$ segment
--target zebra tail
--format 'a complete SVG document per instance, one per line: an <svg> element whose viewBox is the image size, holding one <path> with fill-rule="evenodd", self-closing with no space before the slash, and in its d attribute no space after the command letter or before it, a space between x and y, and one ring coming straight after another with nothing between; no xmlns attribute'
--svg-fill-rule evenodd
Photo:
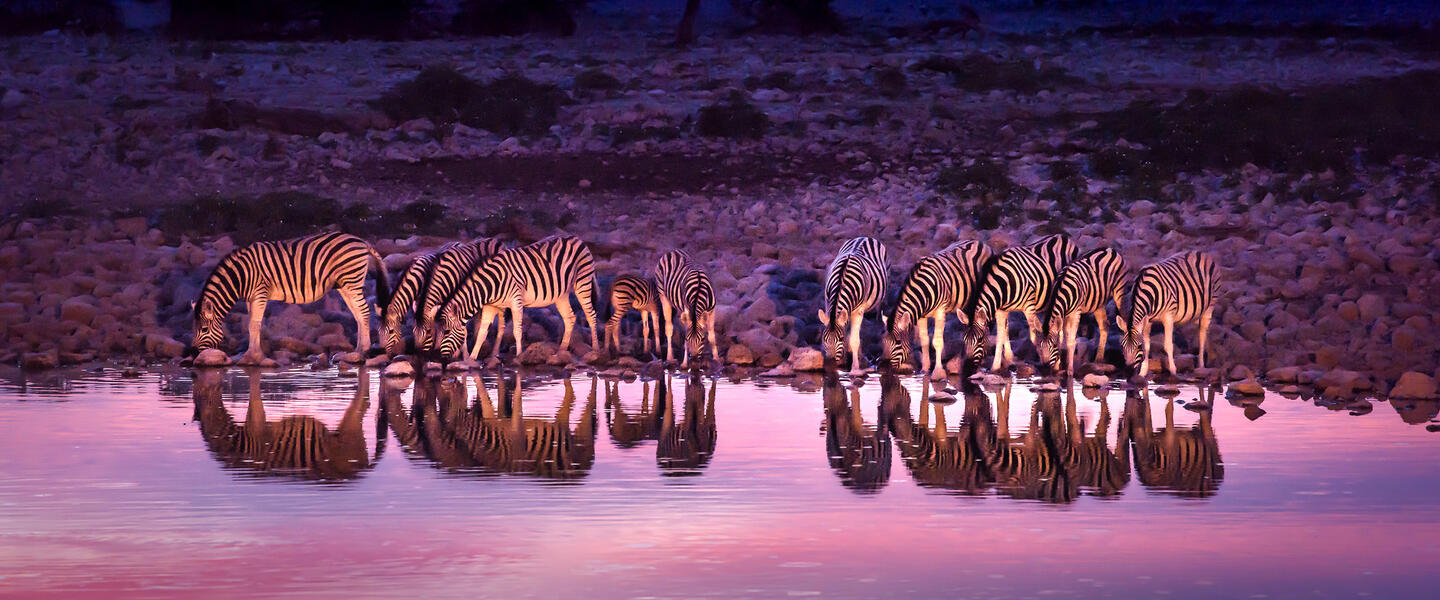
<svg viewBox="0 0 1440 600"><path fill-rule="evenodd" d="M366 245L370 256L370 268L374 271L376 279L376 302L383 312L388 308L390 301L391 291L388 279L388 274L384 264L383 260L378 253L373 247Z"/></svg>

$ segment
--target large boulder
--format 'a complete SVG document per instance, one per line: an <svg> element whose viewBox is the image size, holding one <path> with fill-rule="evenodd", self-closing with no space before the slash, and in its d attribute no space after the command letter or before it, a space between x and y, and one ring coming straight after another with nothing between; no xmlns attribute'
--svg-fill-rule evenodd
<svg viewBox="0 0 1440 600"><path fill-rule="evenodd" d="M193 365L197 367L214 367L227 365L231 363L229 356L219 349L210 348L201 351L193 361Z"/></svg>
<svg viewBox="0 0 1440 600"><path fill-rule="evenodd" d="M754 363L755 357L752 351L743 344L736 343L731 345L728 349L725 356L725 362L729 364L740 365L749 365Z"/></svg>
<svg viewBox="0 0 1440 600"><path fill-rule="evenodd" d="M1440 390L1437 390L1437 384L1434 378L1423 373L1411 371L1402 374L1393 389L1389 391L1389 396L1395 398L1426 399L1440 397Z"/></svg>
<svg viewBox="0 0 1440 600"><path fill-rule="evenodd" d="M60 313L61 320L88 325L92 323L98 311L93 302L93 298L87 297L73 298L62 303Z"/></svg>

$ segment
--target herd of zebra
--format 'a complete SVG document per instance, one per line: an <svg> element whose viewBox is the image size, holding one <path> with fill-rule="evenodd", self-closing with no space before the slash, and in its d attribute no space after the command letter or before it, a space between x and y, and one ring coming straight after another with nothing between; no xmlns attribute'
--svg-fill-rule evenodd
<svg viewBox="0 0 1440 600"><path fill-rule="evenodd" d="M573 293L587 321L592 349L619 350L619 323L631 308L640 312L645 351L664 345L666 361L675 361L674 315L684 328L682 368L709 347L712 359L719 359L715 327L716 295L706 271L683 250L666 251L655 266L654 277L623 275L614 278L609 299L613 309L602 348L594 303L597 286L593 255L583 241L573 236L552 236L525 246L509 247L490 237L450 244L410 262L392 293L383 260L370 244L351 234L328 232L306 237L244 246L221 259L203 285L194 308L194 349L216 348L223 342L226 316L238 301L249 307L249 346L241 363L261 362L261 324L267 302L314 303L332 288L338 291L357 322L357 353L370 349L370 309L363 290L367 271L374 270L384 350L393 356L407 351L403 325L412 314L412 352L453 360L478 358L492 322L497 321L496 354L504 333L504 310L510 310L516 355L523 353L523 308L554 306L563 320L562 349L570 348L576 318L569 299ZM1125 366L1142 376L1148 374L1151 324L1158 320L1163 326L1168 371L1175 373L1173 326L1193 321L1199 322L1199 366L1204 367L1207 334L1216 294L1216 265L1207 254L1186 251L1130 273L1122 256L1113 248L1100 248L1082 255L1068 236L1053 235L996 253L979 241L961 241L919 260L910 271L888 316L884 317L883 360L896 369L911 366L911 333L921 346L921 368L937 379L947 377L943 364L945 319L953 311L964 326L966 365L980 366L990 325L996 326L992 371L1015 359L1008 335L1008 314L1021 311L1029 325L1029 336L1046 368L1074 374L1077 329L1081 315L1093 314L1098 326L1096 360L1104 360L1108 302L1114 301ZM886 247L874 238L858 237L845 242L825 275L821 343L825 357L838 366L849 353L853 374L863 370L859 331L865 314L883 311L889 266Z"/></svg>

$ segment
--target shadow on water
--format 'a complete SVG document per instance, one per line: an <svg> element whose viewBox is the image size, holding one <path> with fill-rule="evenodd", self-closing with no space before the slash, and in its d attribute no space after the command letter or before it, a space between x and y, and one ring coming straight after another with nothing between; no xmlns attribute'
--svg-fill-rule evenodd
<svg viewBox="0 0 1440 600"><path fill-rule="evenodd" d="M243 419L237 421L223 402L224 371L213 369L196 370L193 384L194 418L210 451L224 467L244 477L273 477L330 482L341 482L357 478L373 467L379 455L373 460L369 457L363 429L363 419L369 405L369 372L360 370L354 395L338 426L332 431L313 415L294 415L271 421L267 418L259 370L248 370L248 401Z"/></svg>
<svg viewBox="0 0 1440 600"><path fill-rule="evenodd" d="M526 475L549 480L577 482L588 475L595 461L596 381L593 377L587 399L572 422L576 399L570 376L563 377L563 397L552 416L525 416L522 390L523 372L517 373L511 387L503 376L496 380L496 398L493 402L484 381L476 374L438 380L425 377L413 382L413 401L408 409L403 404L403 395L412 385L412 379L387 379L381 386L381 420L392 431L407 454L425 459L434 466L451 472L488 476L503 474ZM469 401L470 381L474 381L475 401Z"/></svg>
<svg viewBox="0 0 1440 600"><path fill-rule="evenodd" d="M656 464L663 476L694 476L702 474L714 454L717 442L715 404L717 387L714 381L707 382L700 376L685 377L683 405L677 406L674 395L675 382L670 374L659 379L642 381L640 405L627 408L620 396L620 381L606 381L606 411L607 426L612 442L617 448L627 450L639 447L646 441L656 440Z"/></svg>

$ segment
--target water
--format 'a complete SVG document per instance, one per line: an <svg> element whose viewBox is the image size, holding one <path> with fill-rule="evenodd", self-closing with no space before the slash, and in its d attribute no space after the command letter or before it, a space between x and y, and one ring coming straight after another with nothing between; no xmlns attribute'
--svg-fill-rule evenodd
<svg viewBox="0 0 1440 600"><path fill-rule="evenodd" d="M660 382L532 377L396 385L373 374L291 371L256 375L234 370L120 377L54 373L37 382L12 372L0 376L0 595L111 596L426 595L498 597L953 597L1386 598L1432 597L1440 541L1440 476L1436 475L1435 403L1379 403L1360 416L1273 394L1247 410L1216 395L1210 412L1185 407L1213 392L1184 386L1177 399L1119 390L1038 394L1022 383L986 389L937 405L919 379L872 379L858 388L814 378L797 387L670 376Z"/></svg>

